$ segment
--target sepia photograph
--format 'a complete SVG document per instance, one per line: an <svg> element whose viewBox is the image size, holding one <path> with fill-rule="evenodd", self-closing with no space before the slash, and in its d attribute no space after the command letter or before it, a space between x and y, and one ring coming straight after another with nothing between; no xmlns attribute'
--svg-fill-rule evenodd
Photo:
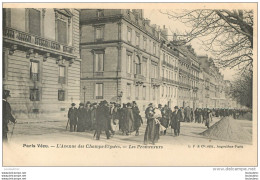
<svg viewBox="0 0 260 180"><path fill-rule="evenodd" d="M109 3L105 4L85 3L3 3L2 14L2 140L3 147L2 158L3 166L148 166L257 166L257 19L257 3Z"/></svg>

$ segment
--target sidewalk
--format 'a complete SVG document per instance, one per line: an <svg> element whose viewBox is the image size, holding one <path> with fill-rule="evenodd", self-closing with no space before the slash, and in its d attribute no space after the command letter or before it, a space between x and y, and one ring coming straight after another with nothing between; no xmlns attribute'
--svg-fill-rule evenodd
<svg viewBox="0 0 260 180"><path fill-rule="evenodd" d="M18 124L23 124L34 123L51 122L67 121L68 120L67 115L67 113L51 113L49 114L39 115L35 114L33 115L29 115L29 117L21 116L17 118L16 119Z"/></svg>

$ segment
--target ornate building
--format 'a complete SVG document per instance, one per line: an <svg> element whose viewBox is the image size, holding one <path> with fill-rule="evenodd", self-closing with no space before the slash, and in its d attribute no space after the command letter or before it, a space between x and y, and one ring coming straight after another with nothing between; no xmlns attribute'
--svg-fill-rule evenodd
<svg viewBox="0 0 260 180"><path fill-rule="evenodd" d="M203 94L200 99L201 107L214 108L224 108L229 107L226 104L225 85L224 76L220 73L218 68L214 64L212 59L207 56L199 56L200 63L201 69L201 79L200 77L201 89L200 94Z"/></svg>
<svg viewBox="0 0 260 180"><path fill-rule="evenodd" d="M160 66L161 70L160 77L161 75L162 84L160 90L160 103L163 105L168 105L172 110L178 103L178 89L179 85L178 80L179 76L178 61L178 53L171 48L171 43L168 39L168 31L164 26L160 34L161 45L160 52Z"/></svg>
<svg viewBox="0 0 260 180"><path fill-rule="evenodd" d="M66 112L71 102L79 103L80 85L80 68L79 39L79 10L75 9L62 9L28 8L14 8L12 9L3 9L3 88L11 91L11 102L13 111L16 115L47 114L51 112L58 112L62 111Z"/></svg>
<svg viewBox="0 0 260 180"><path fill-rule="evenodd" d="M123 103L134 101L138 103L140 110L144 110L148 103L152 102L156 104L159 104L160 68L159 58L160 48L160 44L159 33L156 27L152 27L149 20L143 18L143 10L113 9L105 9L101 10L97 9L82 9L80 18L81 28L81 55L82 59L81 74L81 101L98 102L102 100L122 102Z"/></svg>

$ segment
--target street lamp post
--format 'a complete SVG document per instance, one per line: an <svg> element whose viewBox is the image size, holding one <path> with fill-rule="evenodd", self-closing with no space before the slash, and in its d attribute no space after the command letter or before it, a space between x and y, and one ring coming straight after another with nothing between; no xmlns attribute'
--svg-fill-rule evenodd
<svg viewBox="0 0 260 180"><path fill-rule="evenodd" d="M86 91L86 87L85 86L83 87L84 93L84 105L85 103L85 97Z"/></svg>

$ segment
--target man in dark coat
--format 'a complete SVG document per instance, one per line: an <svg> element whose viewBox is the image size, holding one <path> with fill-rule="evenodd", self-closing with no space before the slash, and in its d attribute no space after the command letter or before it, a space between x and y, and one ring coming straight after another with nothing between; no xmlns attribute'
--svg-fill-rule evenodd
<svg viewBox="0 0 260 180"><path fill-rule="evenodd" d="M96 128L96 117L97 103L93 103L91 109L91 130L95 130Z"/></svg>
<svg viewBox="0 0 260 180"><path fill-rule="evenodd" d="M70 132L76 131L77 121L77 108L74 106L77 104L73 103L70 105L73 107L69 108L68 114L68 118L70 122Z"/></svg>
<svg viewBox="0 0 260 180"><path fill-rule="evenodd" d="M167 127L168 129L169 122L171 118L171 113L172 113L170 109L166 104L164 107L164 108L161 109L162 118L161 118L160 122L162 126L166 128L163 133L165 135L166 135Z"/></svg>
<svg viewBox="0 0 260 180"><path fill-rule="evenodd" d="M90 101L87 101L85 108L86 110L85 127L85 130L90 130L92 126L91 117L91 109L90 105L91 105Z"/></svg>
<svg viewBox="0 0 260 180"><path fill-rule="evenodd" d="M96 140L98 140L100 139L100 135L102 131L105 131L107 139L110 139L109 127L110 117L109 109L108 104L106 100L105 100L100 103L101 104L97 107L96 118L96 133L95 131L96 136Z"/></svg>
<svg viewBox="0 0 260 180"><path fill-rule="evenodd" d="M8 98L12 96L10 96L10 91L8 90L4 90L3 93L3 112L2 116L3 120L2 127L3 128L2 131L3 142L7 142L8 138L7 139L8 125L9 121L14 122L12 123L16 123L16 121L11 112L11 107L8 101Z"/></svg>
<svg viewBox="0 0 260 180"><path fill-rule="evenodd" d="M119 120L119 130L121 130L124 135L125 132L125 118L126 104L123 104L123 105L122 109L120 103L118 106L118 110L119 114L118 112Z"/></svg>
<svg viewBox="0 0 260 180"><path fill-rule="evenodd" d="M79 105L78 112L78 119L77 128L77 132L84 132L85 130L85 126L87 113L85 108L84 107L84 103L80 103Z"/></svg>
<svg viewBox="0 0 260 180"><path fill-rule="evenodd" d="M141 116L140 115L140 111L138 107L136 102L134 101L133 100L133 105L132 109L134 118L134 128L136 131L135 137L136 136L140 135L139 134L139 129L141 125L142 123L143 125L143 121Z"/></svg>
<svg viewBox="0 0 260 180"><path fill-rule="evenodd" d="M126 135L130 135L128 134L134 131L134 117L132 109L132 107L131 103L127 103L127 105L125 117L127 119L125 119Z"/></svg>
<svg viewBox="0 0 260 180"><path fill-rule="evenodd" d="M180 109L179 110L178 106L175 106L174 109L175 109L173 113L172 112L171 124L171 128L175 130L174 131L175 136L179 136L180 132L180 123L182 120L182 116L181 112L182 113Z"/></svg>

